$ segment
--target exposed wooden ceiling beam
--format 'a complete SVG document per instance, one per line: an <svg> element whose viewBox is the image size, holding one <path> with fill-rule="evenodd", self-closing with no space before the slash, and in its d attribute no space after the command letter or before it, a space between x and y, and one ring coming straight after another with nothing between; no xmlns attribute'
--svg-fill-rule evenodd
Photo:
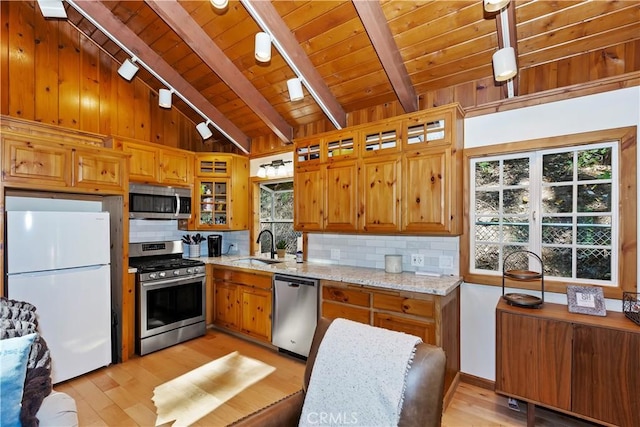
<svg viewBox="0 0 640 427"><path fill-rule="evenodd" d="M514 49L516 60L516 67L518 64L518 56L515 9L515 1L511 0L506 9L508 24L507 30L509 38L509 46L513 47ZM502 23L501 14L497 13L495 17L496 21L498 40L498 49L505 47L504 38L504 34L505 30ZM518 68L518 73L515 78L512 79L513 89L513 95L518 97L519 66ZM507 82L502 86L505 92L505 96L508 96Z"/></svg>
<svg viewBox="0 0 640 427"><path fill-rule="evenodd" d="M167 23L202 60L247 104L276 135L280 139L286 143L292 143L293 129L286 121L252 84L215 43L181 5L175 0L165 0L161 1L145 0L146 4L157 13L160 18Z"/></svg>
<svg viewBox="0 0 640 427"><path fill-rule="evenodd" d="M403 59L395 42L386 18L378 1L362 0L352 0L352 1L363 24L371 42L397 96L406 113L417 111L418 107L418 98L404 63Z"/></svg>
<svg viewBox="0 0 640 427"><path fill-rule="evenodd" d="M302 80L307 89L328 117L337 128L346 127L346 113L331 92L329 88L304 51L300 46L298 42L270 1L252 0L240 0L250 14L266 32L271 34L274 38L273 43L287 63Z"/></svg>
<svg viewBox="0 0 640 427"><path fill-rule="evenodd" d="M81 0L72 2L114 37L139 59L150 67L169 84L191 102L195 107L212 120L217 128L230 139L233 143L246 152L250 152L250 138L246 135L229 120L177 72L132 31L109 11L100 1Z"/></svg>

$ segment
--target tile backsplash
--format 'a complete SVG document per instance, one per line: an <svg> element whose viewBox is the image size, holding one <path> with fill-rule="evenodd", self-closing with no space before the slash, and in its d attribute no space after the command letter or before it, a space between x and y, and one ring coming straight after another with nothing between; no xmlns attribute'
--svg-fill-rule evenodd
<svg viewBox="0 0 640 427"><path fill-rule="evenodd" d="M389 236L373 235L359 235L316 233L309 233L306 252L308 261L321 263L385 269L385 255L402 255L402 269L407 272L420 271L459 275L459 237L410 236L400 235ZM130 242L144 242L170 240L180 240L183 234L193 234L198 232L178 230L176 220L149 220L135 219L130 221ZM222 254L250 255L249 231L229 231L227 232L200 232L201 235L218 234L222 235ZM411 258L413 254L423 255L424 259L424 267L411 266ZM206 241L201 244L200 252L202 256L209 256Z"/></svg>
<svg viewBox="0 0 640 427"><path fill-rule="evenodd" d="M308 238L307 257L309 261L333 264L385 269L385 255L402 255L402 269L407 272L424 271L446 274L459 275L459 237L406 236L402 235L387 236L371 235L321 234L309 233ZM411 258L413 254L424 255L424 267L411 266Z"/></svg>
<svg viewBox="0 0 640 427"><path fill-rule="evenodd" d="M181 240L182 236L186 234L193 235L199 233L196 231L190 231L178 230L178 220L155 220L133 219L130 222L130 230L129 243L161 241ZM222 235L222 250L223 254L229 254L248 255L250 250L248 231L233 231L231 232L198 232L203 236L207 236L210 234L217 234ZM202 256L208 256L208 249L205 241L201 243L200 251ZM185 257L189 255L186 252L189 249L185 249ZM229 246L233 244L233 249Z"/></svg>

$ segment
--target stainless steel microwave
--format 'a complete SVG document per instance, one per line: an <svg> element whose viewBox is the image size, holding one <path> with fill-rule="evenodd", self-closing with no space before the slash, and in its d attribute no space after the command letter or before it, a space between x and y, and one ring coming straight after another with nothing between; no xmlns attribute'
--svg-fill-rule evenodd
<svg viewBox="0 0 640 427"><path fill-rule="evenodd" d="M129 218L134 219L187 219L191 217L191 190L188 188L179 188L142 184L130 184L129 189Z"/></svg>

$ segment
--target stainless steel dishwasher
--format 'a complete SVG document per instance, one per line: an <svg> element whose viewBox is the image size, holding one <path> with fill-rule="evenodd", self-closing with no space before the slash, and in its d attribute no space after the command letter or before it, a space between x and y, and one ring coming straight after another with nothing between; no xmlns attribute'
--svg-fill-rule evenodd
<svg viewBox="0 0 640 427"><path fill-rule="evenodd" d="M319 280L285 275L275 274L274 278L272 344L285 351L306 357L308 356L317 323L318 313Z"/></svg>

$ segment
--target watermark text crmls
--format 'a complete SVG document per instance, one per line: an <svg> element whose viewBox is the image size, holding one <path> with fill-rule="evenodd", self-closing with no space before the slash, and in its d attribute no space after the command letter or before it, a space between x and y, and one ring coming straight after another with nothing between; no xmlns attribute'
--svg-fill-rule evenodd
<svg viewBox="0 0 640 427"><path fill-rule="evenodd" d="M357 413L353 412L348 412L311 412L307 415L306 420L308 424L327 425L353 425L357 424L358 420Z"/></svg>

